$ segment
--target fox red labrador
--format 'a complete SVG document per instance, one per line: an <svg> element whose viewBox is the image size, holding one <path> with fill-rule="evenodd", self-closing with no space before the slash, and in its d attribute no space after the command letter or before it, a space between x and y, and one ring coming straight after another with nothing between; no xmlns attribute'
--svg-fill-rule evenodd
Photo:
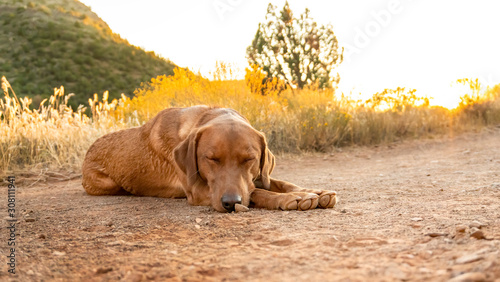
<svg viewBox="0 0 500 282"><path fill-rule="evenodd" d="M110 133L98 139L88 150L83 165L83 187L89 195L115 195L129 193L136 195L172 198L187 197L189 204L211 206L219 212L232 212L238 205L270 209L293 210L307 210L317 208L332 208L337 202L335 191L305 189L284 181L273 179L270 175L275 165L275 157L268 149L265 136L250 125L247 119L234 110L225 108L215 108L204 106L197 106L186 108L170 108L162 111L155 117L142 126Z"/></svg>

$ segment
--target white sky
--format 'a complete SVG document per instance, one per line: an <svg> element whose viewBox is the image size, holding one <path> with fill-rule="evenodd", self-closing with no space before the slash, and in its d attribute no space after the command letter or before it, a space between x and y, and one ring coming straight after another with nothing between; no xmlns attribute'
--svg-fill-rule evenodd
<svg viewBox="0 0 500 282"><path fill-rule="evenodd" d="M362 93L366 96L387 88L405 87L418 89L417 93L434 97L434 103L448 106L458 101L459 94L464 94L463 89L449 87L456 79L467 77L479 78L486 86L500 83L500 1L492 0L350 0L311 0L307 1L289 0L290 8L299 16L307 6L311 11L311 15L319 24L331 23L340 44L346 48L346 59L339 69L341 80L340 89L344 92ZM188 67L207 76L214 69L216 60L231 63L242 71L248 65L245 57L246 49L251 43L259 22L263 22L269 1L281 9L286 1L252 0L198 0L176 1L144 0L140 1L122 0L81 0L109 24L112 30L133 44L155 52L183 67Z"/></svg>

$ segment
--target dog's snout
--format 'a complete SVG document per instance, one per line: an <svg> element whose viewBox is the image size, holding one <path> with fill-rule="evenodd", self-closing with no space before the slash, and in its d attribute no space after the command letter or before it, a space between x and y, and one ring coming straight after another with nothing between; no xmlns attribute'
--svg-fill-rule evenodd
<svg viewBox="0 0 500 282"><path fill-rule="evenodd" d="M240 195L232 194L224 194L221 199L222 207L228 211L230 212L235 210L235 204L241 204L242 200Z"/></svg>

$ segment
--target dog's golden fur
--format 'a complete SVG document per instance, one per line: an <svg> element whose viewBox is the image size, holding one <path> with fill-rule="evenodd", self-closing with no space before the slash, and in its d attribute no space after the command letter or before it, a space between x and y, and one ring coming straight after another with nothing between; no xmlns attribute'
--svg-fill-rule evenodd
<svg viewBox="0 0 500 282"><path fill-rule="evenodd" d="M264 135L252 127L246 119L237 112L231 109L196 106L188 108L172 108L161 111L157 116L140 127L118 131L99 138L88 150L83 165L83 186L89 195L115 195L127 192L136 195L171 198L178 197L186 197L191 205L209 205L219 212L233 211L236 203L260 208L290 210L295 209L332 208L336 202L335 192L331 191L304 189L287 182L270 178L274 166L275 158L268 148Z"/></svg>

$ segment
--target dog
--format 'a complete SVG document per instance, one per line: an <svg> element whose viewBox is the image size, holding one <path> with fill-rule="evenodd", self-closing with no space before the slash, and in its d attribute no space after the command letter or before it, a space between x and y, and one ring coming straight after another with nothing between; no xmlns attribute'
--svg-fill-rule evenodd
<svg viewBox="0 0 500 282"><path fill-rule="evenodd" d="M316 190L302 188L288 182L274 179L270 177L275 165L275 158L268 148L264 134L253 128L247 119L233 109L202 106L194 106L186 108L169 108L162 111L142 126L118 131L100 137L89 148L82 166L82 186L89 195L121 195L126 194L170 198L187 198L188 204L195 205L212 206L217 212L232 212L238 204L247 207L287 210L308 210L318 208L333 208L337 201L336 192L327 190Z"/></svg>

